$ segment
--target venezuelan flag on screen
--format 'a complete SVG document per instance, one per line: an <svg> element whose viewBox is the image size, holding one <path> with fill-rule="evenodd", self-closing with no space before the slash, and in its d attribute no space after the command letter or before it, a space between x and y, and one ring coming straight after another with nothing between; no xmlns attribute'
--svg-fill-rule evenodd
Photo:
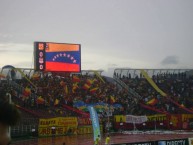
<svg viewBox="0 0 193 145"><path fill-rule="evenodd" d="M68 44L50 43L46 43L46 51L45 49L46 55L46 70L49 71L56 71L73 72L80 72L81 70L81 56L80 45L78 44Z"/></svg>

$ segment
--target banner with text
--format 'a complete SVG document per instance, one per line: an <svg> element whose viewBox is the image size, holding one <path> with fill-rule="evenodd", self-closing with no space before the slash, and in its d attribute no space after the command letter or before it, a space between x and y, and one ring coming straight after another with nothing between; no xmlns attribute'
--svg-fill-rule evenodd
<svg viewBox="0 0 193 145"><path fill-rule="evenodd" d="M141 117L142 116L139 116L135 119L139 119L139 118L140 117L140 120L141 119L146 120L147 117L147 121L147 122L158 121L163 121L167 120L167 115L163 114L156 114L158 115L144 116L142 119ZM114 116L115 122L118 122L129 123L129 120L131 124L132 122L132 120L131 115L125 115L127 116L123 115L116 115ZM141 120L137 121L140 122L140 121Z"/></svg>
<svg viewBox="0 0 193 145"><path fill-rule="evenodd" d="M130 115L126 115L126 123L133 123L140 124L147 121L147 119L148 121L147 116L138 116Z"/></svg>
<svg viewBox="0 0 193 145"><path fill-rule="evenodd" d="M89 118L78 118L78 125L92 125L91 119Z"/></svg>
<svg viewBox="0 0 193 145"><path fill-rule="evenodd" d="M41 119L40 119L39 123L39 127L49 127L47 126L55 127L60 126L67 127L65 126L70 127L77 127L78 123L77 118L75 117L57 117L57 118Z"/></svg>
<svg viewBox="0 0 193 145"><path fill-rule="evenodd" d="M68 135L77 134L77 127L64 127L60 126L62 127L39 127L38 132L39 136L43 137L44 136L53 136L64 135Z"/></svg>
<svg viewBox="0 0 193 145"><path fill-rule="evenodd" d="M73 134L77 134L77 132L78 122L76 117L56 117L58 118L41 119L39 121L39 127L38 132L39 136L47 136L60 135Z"/></svg>

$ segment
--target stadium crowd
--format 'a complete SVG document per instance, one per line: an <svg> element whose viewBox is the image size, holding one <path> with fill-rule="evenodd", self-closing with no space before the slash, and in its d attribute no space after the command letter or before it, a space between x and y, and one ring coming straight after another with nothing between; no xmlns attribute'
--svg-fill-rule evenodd
<svg viewBox="0 0 193 145"><path fill-rule="evenodd" d="M71 106L72 107L76 107L82 111L80 106L80 108L73 105L78 102L83 102L86 104L102 104L102 103L111 105L118 104L118 107L110 107L111 111L115 114L125 114L129 112L128 105L129 101L127 91L122 90L112 83L107 81L104 77L98 77L95 75L65 75L61 76L56 74L34 74L32 77L26 76L32 82L30 83L24 78L15 80L17 84L23 88L21 92L13 89L12 94L18 101L18 98L21 106L33 110L41 111L42 110L51 115L60 116L60 115L65 116L77 116L78 114L72 111L64 109L63 105ZM103 112L108 111L104 109L99 113L105 113ZM83 111L88 111L87 109ZM32 86L36 86L35 88Z"/></svg>
<svg viewBox="0 0 193 145"><path fill-rule="evenodd" d="M183 113L182 109L179 109L179 106L176 105L169 100L171 99L177 103L182 107L192 109L193 105L193 77L191 76L187 76L185 72L181 73L161 73L152 76L152 79L161 90L167 94L167 95L168 96L164 97L154 89L147 80L143 77L141 73L139 74L141 75L136 75L135 77L131 77L131 73L126 77L125 75L121 76L118 74L113 74L118 77L132 89L139 94L142 98L138 101L141 103L151 106L152 108L156 108L164 112L175 113Z"/></svg>
<svg viewBox="0 0 193 145"><path fill-rule="evenodd" d="M160 73L152 76L152 80L157 84L157 86L167 94L167 97L164 97L153 88L145 78L140 74L132 78L130 73L126 76L115 73L114 75L119 78L132 89L142 97L138 100L130 98L136 98L128 94L127 90L122 89L121 87L112 82L107 80L106 77L99 77L94 74L90 75L86 74L85 75L79 74L74 75L72 74L60 74L50 73L42 74L36 73L31 76L27 76L27 75L21 79L15 79L16 84L23 89L13 89L12 92L13 100L19 105L23 107L31 110L40 112L42 114L49 116L78 116L77 112L64 108L63 105L74 107L82 111L89 111L84 109L83 110L83 106L76 106L77 102L82 102L85 104L94 104L98 105L103 103L105 104L109 104L113 107L109 107L114 114L123 114L142 115L146 115L155 114L155 111L144 109L140 104L144 104L160 110L163 112L176 113L183 113L183 110L170 101L169 97L176 102L182 107L185 107L191 109L193 108L193 76L187 76L186 73ZM108 108L103 107L103 112L107 111ZM118 104L118 108L113 106L115 105Z"/></svg>

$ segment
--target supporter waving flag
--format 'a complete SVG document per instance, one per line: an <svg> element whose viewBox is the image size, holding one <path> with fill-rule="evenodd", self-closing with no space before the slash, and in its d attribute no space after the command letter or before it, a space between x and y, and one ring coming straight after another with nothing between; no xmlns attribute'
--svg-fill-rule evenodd
<svg viewBox="0 0 193 145"><path fill-rule="evenodd" d="M90 90L91 93L95 93L99 88L97 87Z"/></svg>
<svg viewBox="0 0 193 145"><path fill-rule="evenodd" d="M111 104L115 103L116 101L114 96L111 96L110 99Z"/></svg>
<svg viewBox="0 0 193 145"><path fill-rule="evenodd" d="M68 94L68 87L69 86L65 85L65 93Z"/></svg>
<svg viewBox="0 0 193 145"><path fill-rule="evenodd" d="M92 85L94 81L90 79L87 79L86 83L90 86Z"/></svg>
<svg viewBox="0 0 193 145"><path fill-rule="evenodd" d="M76 83L74 83L72 89L72 93L76 93L75 92L78 87L78 84Z"/></svg>
<svg viewBox="0 0 193 145"><path fill-rule="evenodd" d="M36 101L38 105L39 104L44 104L45 102L45 100L40 96L39 96Z"/></svg>
<svg viewBox="0 0 193 145"><path fill-rule="evenodd" d="M80 82L80 78L77 76L73 76L73 82L78 82L76 83Z"/></svg>
<svg viewBox="0 0 193 145"><path fill-rule="evenodd" d="M92 86L90 86L87 84L86 83L83 87L83 89L87 90Z"/></svg>
<svg viewBox="0 0 193 145"><path fill-rule="evenodd" d="M23 92L24 97L25 96L29 96L31 93L31 89L28 87L27 86Z"/></svg>
<svg viewBox="0 0 193 145"><path fill-rule="evenodd" d="M54 106L57 106L58 105L60 101L57 99L56 99L54 103Z"/></svg>
<svg viewBox="0 0 193 145"><path fill-rule="evenodd" d="M153 105L157 104L158 100L155 98L154 98L150 100L145 104L150 105L155 106Z"/></svg>

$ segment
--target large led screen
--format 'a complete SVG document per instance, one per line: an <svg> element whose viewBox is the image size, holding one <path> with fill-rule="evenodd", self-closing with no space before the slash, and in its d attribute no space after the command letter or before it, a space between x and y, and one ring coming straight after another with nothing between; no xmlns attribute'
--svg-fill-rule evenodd
<svg viewBox="0 0 193 145"><path fill-rule="evenodd" d="M35 42L34 45L34 58L35 70L43 71L58 72L80 72L81 70L81 48L80 44L71 44L61 43L43 42Z"/></svg>

